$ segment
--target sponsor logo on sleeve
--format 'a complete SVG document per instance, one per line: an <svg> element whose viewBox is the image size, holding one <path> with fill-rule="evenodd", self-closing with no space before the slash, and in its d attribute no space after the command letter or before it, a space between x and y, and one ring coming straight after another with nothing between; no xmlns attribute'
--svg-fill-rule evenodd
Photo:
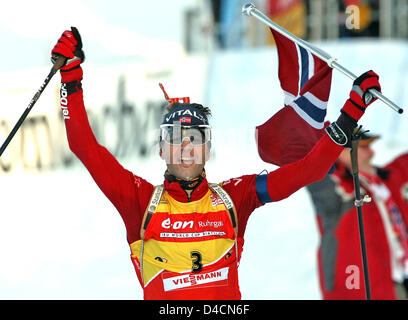
<svg viewBox="0 0 408 320"><path fill-rule="evenodd" d="M62 83L61 85L60 96L60 102L63 115L64 119L70 119L68 107L68 101L67 97L68 95L66 85L66 83Z"/></svg>

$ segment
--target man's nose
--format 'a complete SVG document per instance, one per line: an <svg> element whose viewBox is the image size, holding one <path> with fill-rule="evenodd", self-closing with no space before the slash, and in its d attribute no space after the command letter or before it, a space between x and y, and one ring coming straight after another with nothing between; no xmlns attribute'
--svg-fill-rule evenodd
<svg viewBox="0 0 408 320"><path fill-rule="evenodd" d="M190 147L192 147L190 140L190 138L188 137L183 137L182 143L181 146L183 149Z"/></svg>

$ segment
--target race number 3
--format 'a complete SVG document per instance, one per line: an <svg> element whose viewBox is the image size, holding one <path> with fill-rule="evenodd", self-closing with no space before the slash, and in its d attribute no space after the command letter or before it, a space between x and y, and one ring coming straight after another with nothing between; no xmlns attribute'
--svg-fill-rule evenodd
<svg viewBox="0 0 408 320"><path fill-rule="evenodd" d="M192 272L198 272L202 270L202 256L200 252L196 251L192 251L190 254L190 256L192 260Z"/></svg>

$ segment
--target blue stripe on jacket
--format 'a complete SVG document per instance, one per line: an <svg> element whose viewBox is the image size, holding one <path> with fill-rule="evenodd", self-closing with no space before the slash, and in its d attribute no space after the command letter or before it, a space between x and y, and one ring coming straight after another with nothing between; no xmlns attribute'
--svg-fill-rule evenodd
<svg viewBox="0 0 408 320"><path fill-rule="evenodd" d="M256 186L256 190L258 198L260 201L261 202L265 204L265 203L272 202L272 200L269 195L267 187L267 174L261 174L256 177L256 182L255 180Z"/></svg>

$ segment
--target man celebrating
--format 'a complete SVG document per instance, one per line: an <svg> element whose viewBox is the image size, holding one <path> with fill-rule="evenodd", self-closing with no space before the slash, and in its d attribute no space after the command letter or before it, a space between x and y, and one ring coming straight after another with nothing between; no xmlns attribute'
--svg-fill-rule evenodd
<svg viewBox="0 0 408 320"><path fill-rule="evenodd" d="M322 180L349 140L352 132L366 108L375 99L370 99L366 93L371 87L380 90L377 74L371 72L365 73L356 80L352 95L343 108L340 116L310 152L302 159L284 166L268 174L243 176L216 184L207 182L204 168L211 146L211 129L208 119L211 110L201 105L189 102L189 98L169 99L168 109L160 126L160 155L167 165L163 185L155 186L122 167L109 151L98 143L89 124L84 106L81 82L83 72L80 65L84 60L81 38L76 28L64 32L51 52L53 61L61 55L67 58L66 64L60 69L62 78L61 95L65 101L63 110L68 140L70 148L86 167L99 187L117 209L124 221L133 262L146 299L241 299L238 281L238 266L243 247L246 224L251 213L258 207L266 203L284 199L305 185Z"/></svg>

